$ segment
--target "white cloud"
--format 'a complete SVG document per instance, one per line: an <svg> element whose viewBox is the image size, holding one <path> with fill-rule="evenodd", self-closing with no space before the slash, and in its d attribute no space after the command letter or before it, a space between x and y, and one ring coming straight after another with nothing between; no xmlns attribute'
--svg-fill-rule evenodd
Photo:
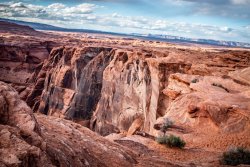
<svg viewBox="0 0 250 167"><path fill-rule="evenodd" d="M232 3L238 5L249 5L250 4L250 0L231 0Z"/></svg>
<svg viewBox="0 0 250 167"><path fill-rule="evenodd" d="M34 17L48 19L55 19L64 20L71 19L71 17L80 17L78 18L84 17L84 18L88 17L90 18L88 15L94 12L95 9L99 7L100 6L94 5L96 4L85 3L71 7L66 6L63 4L59 3L55 3L48 6L42 6L38 5L26 4L20 2L16 3L12 2L8 2L10 3L0 5L0 16L5 17L5 16L20 17Z"/></svg>
<svg viewBox="0 0 250 167"><path fill-rule="evenodd" d="M230 32L232 29L228 27L220 27L220 30L226 32Z"/></svg>
<svg viewBox="0 0 250 167"><path fill-rule="evenodd" d="M19 3L13 3L9 6L12 8L25 8L25 5L21 2L17 2Z"/></svg>
<svg viewBox="0 0 250 167"><path fill-rule="evenodd" d="M64 13L64 12L70 14L85 14L92 13L97 6L95 4L83 3L85 4L81 4L73 7L65 7L64 10L63 8L61 12Z"/></svg>
<svg viewBox="0 0 250 167"><path fill-rule="evenodd" d="M47 7L50 9L62 9L66 7L64 4L58 3L54 3L50 5Z"/></svg>
<svg viewBox="0 0 250 167"><path fill-rule="evenodd" d="M103 31L128 32L149 33L153 33L164 34L188 37L195 38L202 38L230 40L234 41L239 39L242 41L249 42L250 36L250 31L249 26L243 27L237 29L226 26L216 26L200 24L194 24L183 22L178 22L170 21L163 19L157 19L145 17L133 16L135 17L120 15L119 13L107 14L97 14L95 11L102 7L89 3L85 3L78 5L72 6L70 7L60 3L55 3L48 6L42 6L29 4L17 3L8 3L6 4L0 4L0 17L9 18L19 19L27 21L33 21L55 25L70 28L81 28L98 29Z"/></svg>

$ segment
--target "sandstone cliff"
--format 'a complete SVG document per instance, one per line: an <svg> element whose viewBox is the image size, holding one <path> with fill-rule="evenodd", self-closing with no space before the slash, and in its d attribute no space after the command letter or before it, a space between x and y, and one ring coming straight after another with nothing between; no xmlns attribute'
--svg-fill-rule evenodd
<svg viewBox="0 0 250 167"><path fill-rule="evenodd" d="M172 49L158 51L140 50L142 49L129 50L118 48L90 47L61 47L53 49L49 57L37 71L33 77L36 82L32 92L27 99L28 104L36 111L46 114L74 120L87 120L91 119L91 129L103 135L120 132L127 131L135 120L142 117L144 122L139 129L153 135L157 135L157 124L161 121L155 122L158 118L162 119L168 117L180 123L184 126L193 126L192 123L197 124L202 117L213 118L204 122L211 122L223 129L228 128L228 131L234 131L232 126L227 125L226 120L229 116L224 115L230 111L240 111L238 119L234 120L242 126L248 125L248 114L249 108L248 97L240 94L247 94L250 86L239 79L233 77L233 71L243 79L247 80L246 76L247 70L243 70L249 66L249 54L241 51L235 52L230 51L224 52L204 52L188 50ZM200 115L192 116L187 113L193 114L198 111L197 106L198 102L202 111L203 110ZM217 120L217 117L222 117L222 120ZM241 107L235 108L235 104ZM218 104L220 99L222 104ZM209 105L211 109L206 109ZM223 66L219 65L223 62ZM245 72L240 72L241 69Z"/></svg>
<svg viewBox="0 0 250 167"><path fill-rule="evenodd" d="M20 100L16 91L5 83L0 82L0 114L1 118L0 123L0 165L9 166L88 166L131 166L136 162L135 158L138 156L131 151L128 150L117 144L110 142L87 129L79 125L63 119L36 114L34 115L29 107L21 100Z"/></svg>
<svg viewBox="0 0 250 167"><path fill-rule="evenodd" d="M249 132L250 128L250 51L246 49L193 47L182 46L159 42L135 40L126 40L116 37L92 35L88 38L80 33L59 33L41 34L35 31L28 30L26 34L18 33L19 29L14 29L12 33L0 31L0 80L9 84L0 83L0 134L1 138L0 145L0 162L6 166L29 166L35 163L39 166L115 166L156 166L219 166L219 158L224 150L232 146L239 146L250 148ZM159 145L154 141L154 137L162 135L159 129L167 119L174 123L169 129L168 134L174 134L183 138L187 144L184 150L172 149ZM91 130L82 127L88 126ZM98 133L106 138L100 137Z"/></svg>

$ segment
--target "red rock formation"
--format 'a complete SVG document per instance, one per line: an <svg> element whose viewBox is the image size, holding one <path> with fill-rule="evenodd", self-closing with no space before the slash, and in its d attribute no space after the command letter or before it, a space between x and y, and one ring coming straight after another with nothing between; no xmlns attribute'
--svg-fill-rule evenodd
<svg viewBox="0 0 250 167"><path fill-rule="evenodd" d="M137 155L121 146L111 142L99 136L93 132L70 121L65 121L67 120L37 114L33 115L31 109L21 100L19 98L16 91L5 83L0 82L0 117L1 115L0 124L0 164L6 166L80 166L132 166L136 161L135 159Z"/></svg>
<svg viewBox="0 0 250 167"><path fill-rule="evenodd" d="M219 166L218 158L223 150L232 145L237 146L250 147L249 138L250 85L249 80L250 50L213 48L197 48L181 46L158 42L134 40L125 41L119 38L102 36L87 38L81 34L65 33L52 33L35 36L32 29L30 35L4 32L0 41L0 80L10 83L33 110L42 114L33 114L28 106L17 97L17 93L6 84L0 83L0 137L5 140L0 140L0 161L7 165L19 165L28 166L32 163L59 166L68 166L72 164L76 166L100 166L131 166L138 162L137 166L160 166L177 164L190 167L193 163L198 166ZM160 147L151 138L160 134L159 129L166 118L174 122L168 132L182 137L187 143L187 148L182 151ZM81 126L90 126L91 129L125 146L134 150L138 149L137 154L119 145L110 142ZM61 118L70 119L80 124L76 124Z"/></svg>
<svg viewBox="0 0 250 167"><path fill-rule="evenodd" d="M30 27L18 25L12 23L4 22L0 22L1 43L0 44L0 80L8 83L12 83L12 85L20 94L24 100L26 99L31 90L33 85L30 85L30 80L34 71L39 65L41 63L46 59L47 59L52 48L58 44L52 41L48 41L48 35L44 33L36 31Z"/></svg>
<svg viewBox="0 0 250 167"><path fill-rule="evenodd" d="M201 76L197 75L197 78L191 77L193 80L186 81L172 74L181 73L187 74L214 75L218 75L217 79L223 77L236 67L241 68L248 66L244 56L238 59L238 65L232 66L232 62L225 63L229 59L224 56L232 53L221 53L218 60L218 53L213 53L208 52L206 56L194 51L184 52L181 50L170 50L167 56L158 52L139 51L133 52L122 49L114 49L98 47L72 48L70 47L53 49L49 59L34 73L36 83L32 93L28 96L27 101L30 106L34 106L33 109L45 114L70 119L82 119L87 120L91 118L91 128L99 133L103 135L125 131L128 131L133 121L139 117L144 117L143 125L140 129L151 134L157 133L153 128L157 118L164 116L171 109L172 105L179 106L174 102L180 95L189 93L196 90L190 86L193 82L197 82ZM198 95L196 99L188 96L184 103L193 99L193 103L198 103L202 95ZM184 109L187 110L196 110L196 106L191 104ZM218 68L217 64L222 61L225 67ZM210 61L204 62L207 57L213 58ZM182 119L186 119L183 114L179 114ZM180 90L175 90L175 87L181 87ZM207 85L202 85L200 89L203 89ZM205 65L207 68L199 68ZM243 91L243 87L238 88ZM224 91L229 91L227 87ZM207 65L213 63L213 66ZM181 53L186 55L180 56ZM222 79L219 83L225 80Z"/></svg>
<svg viewBox="0 0 250 167"><path fill-rule="evenodd" d="M173 91L175 95L176 95L174 99L172 98L170 105L168 108L164 117L173 120L177 124L181 124L187 127L190 127L198 129L208 128L210 126L211 131L215 130L215 131L219 130L220 132L229 133L240 132L245 130L249 126L250 102L250 96L246 93L250 91L249 86L242 85L235 82L231 79L224 79L220 77L212 76L206 76L204 77L196 75L174 74L170 76L168 86L164 92L168 96L172 97ZM161 117L159 121L162 119Z"/></svg>
<svg viewBox="0 0 250 167"><path fill-rule="evenodd" d="M110 60L110 48L101 48L88 47L84 48L58 48L53 50L48 60L44 64L40 71L36 80L36 84L32 92L28 97L29 105L39 104L39 112L49 115L53 115L70 119L90 119L93 111L99 99L102 86L102 73ZM35 98L41 96L41 100Z"/></svg>

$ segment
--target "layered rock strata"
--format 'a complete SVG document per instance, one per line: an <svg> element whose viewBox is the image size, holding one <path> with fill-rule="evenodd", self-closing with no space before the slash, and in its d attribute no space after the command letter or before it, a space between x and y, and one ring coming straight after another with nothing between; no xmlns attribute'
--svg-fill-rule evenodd
<svg viewBox="0 0 250 167"><path fill-rule="evenodd" d="M73 122L58 118L37 114L33 114L31 110L24 101L20 100L17 92L7 84L0 82L0 117L1 115L0 124L0 166L36 166L40 167L45 166L107 166L133 166L136 162L137 154L115 143L109 141L99 136L93 132Z"/></svg>
<svg viewBox="0 0 250 167"><path fill-rule="evenodd" d="M171 49L162 52L145 50L130 50L114 48L94 47L60 47L53 50L50 55L49 59L44 62L37 70L33 77L35 82L35 87L27 99L28 104L36 111L46 114L74 120L90 120L90 128L103 135L107 135L113 133L128 131L135 119L142 118L143 122L139 129L150 134L154 135L158 132L153 128L158 125L157 119L162 117L164 118L171 114L171 109L175 113L172 119L182 123L187 126L198 117L193 117L188 121L180 121L181 119L186 120L187 118L184 113L192 113L192 105L187 102L192 100L189 94L183 101L184 105L180 102L174 101L182 94L196 93L198 97L191 102L195 104L205 101L206 97L202 98L202 93L198 94L197 91L201 91L207 95L211 92L207 85L210 85L212 91L220 88L226 92L225 95L232 96L236 89L231 90L230 86L223 87L224 82L236 86L241 93L249 89L247 83L242 85L240 79L233 78L233 72L238 69L244 71L239 73L241 79L248 75L244 68L249 67L248 54L244 52L205 52L202 54L198 51ZM232 104L223 97L218 96L228 107ZM197 83L201 84L199 90L189 86ZM187 81L181 79L180 75L193 79ZM173 107L183 106L183 111L178 111ZM202 84L198 81L204 79L210 83ZM221 94L221 92L212 92L211 99L217 99L212 96L215 93ZM214 113L214 118L220 115L220 111ZM238 99L237 105L245 102ZM172 88L180 86L178 91ZM215 102L209 106L216 107ZM216 126L222 122L215 122ZM249 111L245 108L243 112ZM174 118L178 113L179 117ZM206 91L201 89L206 87ZM247 122L247 116L244 120Z"/></svg>

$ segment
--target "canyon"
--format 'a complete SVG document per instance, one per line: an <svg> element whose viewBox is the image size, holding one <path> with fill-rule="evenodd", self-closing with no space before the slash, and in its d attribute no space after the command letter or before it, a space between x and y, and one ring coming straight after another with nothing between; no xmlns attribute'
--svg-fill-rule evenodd
<svg viewBox="0 0 250 167"><path fill-rule="evenodd" d="M204 45L181 45L163 42L132 39L112 35L41 31L37 31L29 27L6 22L0 21L0 137L0 166L167 166L221 166L219 160L223 153L230 147L239 147L250 148L250 49L242 48L227 48ZM187 143L184 149L169 148L159 144L155 141L156 137L163 135L160 130L165 120L171 120L173 124L167 133L179 136Z"/></svg>

